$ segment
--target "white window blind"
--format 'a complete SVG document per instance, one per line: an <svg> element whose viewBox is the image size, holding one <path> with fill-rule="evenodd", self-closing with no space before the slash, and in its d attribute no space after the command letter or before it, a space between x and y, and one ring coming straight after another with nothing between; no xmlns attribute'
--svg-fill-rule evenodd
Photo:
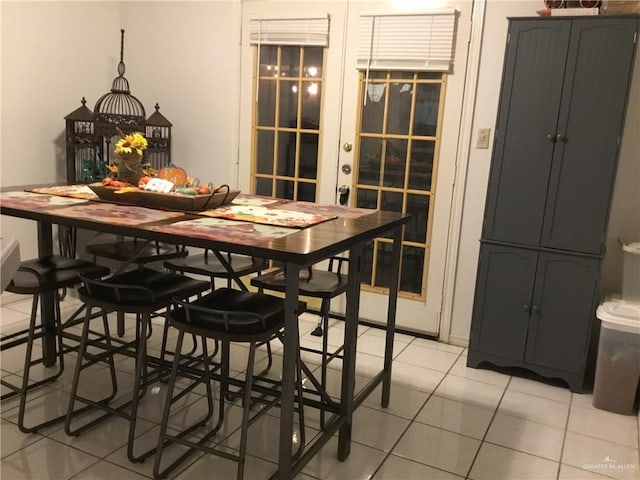
<svg viewBox="0 0 640 480"><path fill-rule="evenodd" d="M318 46L327 47L329 38L329 17L327 13L325 15L313 17L301 17L255 18L250 19L250 40L251 44L262 45L287 45L310 46Z"/></svg>
<svg viewBox="0 0 640 480"><path fill-rule="evenodd" d="M357 57L357 68L370 70L449 71L453 60L453 48L455 35L456 13L454 9L409 13L363 13L360 17Z"/></svg>

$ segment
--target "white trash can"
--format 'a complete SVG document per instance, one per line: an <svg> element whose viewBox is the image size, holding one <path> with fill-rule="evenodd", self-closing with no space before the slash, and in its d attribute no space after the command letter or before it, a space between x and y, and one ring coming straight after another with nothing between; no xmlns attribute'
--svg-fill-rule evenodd
<svg viewBox="0 0 640 480"><path fill-rule="evenodd" d="M640 381L640 303L624 301L620 299L610 299L600 305L597 310L596 315L601 321L601 326L593 398L593 406L597 408L620 414L628 415L634 413L634 407Z"/></svg>

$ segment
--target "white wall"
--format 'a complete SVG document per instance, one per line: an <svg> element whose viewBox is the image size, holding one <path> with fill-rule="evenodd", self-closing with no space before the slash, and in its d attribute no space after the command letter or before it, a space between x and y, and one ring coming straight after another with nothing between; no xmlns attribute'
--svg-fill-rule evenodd
<svg viewBox="0 0 640 480"><path fill-rule="evenodd" d="M125 28L125 62L132 93L141 100L151 115L155 101L160 103L162 112L174 125L174 161L208 182L237 184L236 173L240 54L238 43L242 5L239 0L204 2L4 2L0 4L2 49L0 85L1 92L0 179L2 186L64 180L64 116L79 106L81 97L85 96L91 109L98 97L110 90L119 57L120 28ZM615 240L619 237L640 240L640 139L640 62L638 62L623 142L609 230L608 249L603 268L603 290L619 291L621 256ZM451 329L451 339L462 344L468 339L480 237L491 151L472 149L469 159ZM508 16L532 15L541 5L540 1L488 0L473 131L495 125ZM18 237L24 257L36 255L34 223L1 216L2 235Z"/></svg>

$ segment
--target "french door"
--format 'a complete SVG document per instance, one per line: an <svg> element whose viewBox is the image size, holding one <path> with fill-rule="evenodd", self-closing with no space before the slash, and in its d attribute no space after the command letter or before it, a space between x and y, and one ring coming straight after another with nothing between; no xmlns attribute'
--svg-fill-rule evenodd
<svg viewBox="0 0 640 480"><path fill-rule="evenodd" d="M422 2L420 8L457 8L457 30L453 68L447 73L390 70L365 72L356 69L359 21L362 12L396 12L402 1L345 2L283 2L257 1L244 3L242 51L239 185L242 191L272 194L288 198L338 204L340 186L350 188L349 206L408 212L414 217L404 232L397 320L398 328L434 335L438 335L442 300L447 239L464 84L468 35L459 28L469 22L471 2ZM281 46L257 47L249 43L247 33L251 17L314 16L329 14L329 46L325 48ZM391 253L389 239L380 238L367 247L360 313L362 318L378 323L386 322L388 271L386 265ZM332 302L332 310L341 310L341 302ZM272 165L266 159L270 151L274 152ZM267 112L269 120L261 119L261 112Z"/></svg>

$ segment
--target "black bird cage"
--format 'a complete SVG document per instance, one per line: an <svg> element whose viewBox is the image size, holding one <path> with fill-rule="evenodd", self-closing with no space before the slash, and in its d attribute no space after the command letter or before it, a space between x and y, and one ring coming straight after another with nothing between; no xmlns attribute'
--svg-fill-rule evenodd
<svg viewBox="0 0 640 480"><path fill-rule="evenodd" d="M167 118L159 112L159 105L157 102L155 106L155 111L146 121L146 128L145 135L148 142L148 146L145 152L145 161L158 170L163 167L168 165L171 160L171 129L172 125Z"/></svg>
<svg viewBox="0 0 640 480"><path fill-rule="evenodd" d="M131 93L128 80L124 76L125 70L124 57L124 29L121 29L121 38L120 61L117 68L118 75L113 81L111 90L98 99L92 112L85 105L86 101L83 96L81 107L66 116L67 170L67 183L89 183L104 178L107 174L106 166L112 163L114 154L113 150L115 143L119 137L119 130L125 133L142 132L148 138L149 146L142 159L142 163L151 163L154 168L159 169L169 164L171 160L171 123L160 113L158 103L154 113L147 120L143 104Z"/></svg>

